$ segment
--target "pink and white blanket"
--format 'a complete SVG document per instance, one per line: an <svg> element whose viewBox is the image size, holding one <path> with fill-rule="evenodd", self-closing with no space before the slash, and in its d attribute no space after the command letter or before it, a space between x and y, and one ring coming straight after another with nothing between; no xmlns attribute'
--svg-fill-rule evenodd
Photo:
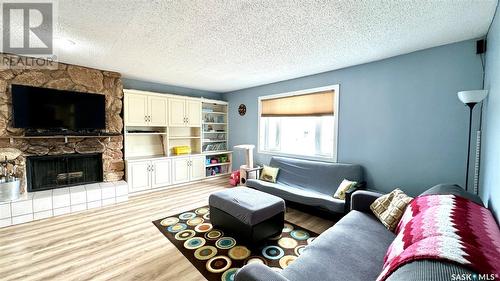
<svg viewBox="0 0 500 281"><path fill-rule="evenodd" d="M429 259L453 262L461 265L481 274L500 274L500 230L491 213L487 208L461 197L453 195L428 195L415 198L408 206L395 231L397 235L395 239L389 247L384 260L383 270L376 280L383 281L400 266L415 260Z"/></svg>

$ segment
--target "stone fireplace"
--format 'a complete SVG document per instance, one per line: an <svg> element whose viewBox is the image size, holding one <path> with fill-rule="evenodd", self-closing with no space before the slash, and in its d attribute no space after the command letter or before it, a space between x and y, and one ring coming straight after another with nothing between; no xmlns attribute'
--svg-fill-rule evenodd
<svg viewBox="0 0 500 281"><path fill-rule="evenodd" d="M70 156L68 158L79 155L100 155L100 170L102 170L102 181L118 181L123 179L124 173L123 148L123 128L122 111L123 87L119 73L66 64L58 63L57 69L31 69L27 66L20 66L10 69L0 69L0 158L14 161L17 167L16 176L21 178L23 188L26 192L28 187L27 176L27 158L33 156ZM12 127L12 109L11 84L15 84L75 91L86 93L95 93L105 95L106 99L106 136L86 136L66 138L60 137L42 137L32 138L25 136L25 130ZM60 177L75 180L76 174L66 175L62 171ZM19 56L7 54L0 54L0 59L7 57L13 57L18 58ZM22 61L17 58L12 61Z"/></svg>
<svg viewBox="0 0 500 281"><path fill-rule="evenodd" d="M102 153L84 154L71 154L44 156L28 156L26 169L27 185L27 191L32 192L65 187L70 186L103 182L102 157Z"/></svg>

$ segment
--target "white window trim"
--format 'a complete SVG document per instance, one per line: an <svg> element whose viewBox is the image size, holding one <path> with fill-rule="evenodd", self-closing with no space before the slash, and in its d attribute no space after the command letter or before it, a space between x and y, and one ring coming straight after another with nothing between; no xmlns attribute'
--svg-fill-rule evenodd
<svg viewBox="0 0 500 281"><path fill-rule="evenodd" d="M339 114L339 103L340 97L339 84L335 84L322 87L315 88L270 95L262 96L258 97L258 120L257 124L258 132L257 139L258 153L272 155L290 157L301 159L314 160L318 160L328 162L337 162L338 142ZM316 93L315 92L327 91L332 89L335 93L334 98L334 111L335 109L334 120L333 157L324 157L301 155L291 154L279 152L274 152L262 150L260 143L261 104L262 100L300 95Z"/></svg>

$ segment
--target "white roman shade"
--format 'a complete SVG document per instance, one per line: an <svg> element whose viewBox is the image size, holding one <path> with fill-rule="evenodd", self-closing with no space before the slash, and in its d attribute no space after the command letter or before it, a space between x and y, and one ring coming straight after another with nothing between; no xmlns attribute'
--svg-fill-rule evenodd
<svg viewBox="0 0 500 281"><path fill-rule="evenodd" d="M261 100L261 117L308 116L315 116L334 115L334 91L323 91L314 93L267 99Z"/></svg>

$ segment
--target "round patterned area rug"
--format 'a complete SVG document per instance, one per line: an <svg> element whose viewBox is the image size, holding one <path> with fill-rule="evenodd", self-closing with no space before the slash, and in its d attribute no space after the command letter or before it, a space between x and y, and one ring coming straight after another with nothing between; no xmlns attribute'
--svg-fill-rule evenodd
<svg viewBox="0 0 500 281"><path fill-rule="evenodd" d="M233 268L229 269L222 274L221 279L223 281L234 281L235 275L239 268Z"/></svg>
<svg viewBox="0 0 500 281"><path fill-rule="evenodd" d="M235 246L236 245L236 241L234 238L228 237L223 237L219 239L218 239L215 244L217 248L222 249L229 249Z"/></svg>
<svg viewBox="0 0 500 281"><path fill-rule="evenodd" d="M230 233L225 233L224 229L215 229L210 222L210 213L209 206L204 206L152 222L163 234L197 269L208 281L234 281L235 275L240 268L251 263L263 263L278 272L292 264L307 248L317 235L315 233L288 222L285 223L281 234L263 241L261 245L248 246Z"/></svg>
<svg viewBox="0 0 500 281"><path fill-rule="evenodd" d="M212 258L206 263L206 267L209 272L215 273L219 273L223 272L229 268L231 268L230 267L232 263L231 259L225 256L217 256Z"/></svg>

